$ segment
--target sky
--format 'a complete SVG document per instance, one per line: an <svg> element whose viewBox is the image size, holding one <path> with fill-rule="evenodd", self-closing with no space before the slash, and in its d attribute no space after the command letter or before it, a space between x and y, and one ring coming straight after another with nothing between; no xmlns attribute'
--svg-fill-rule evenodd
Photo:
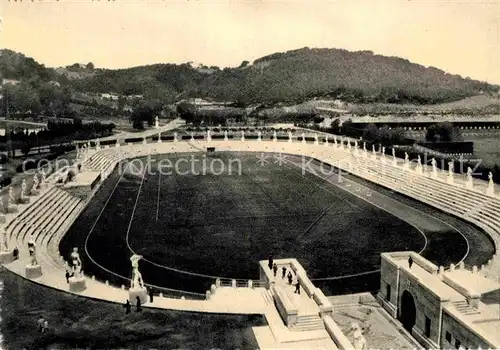
<svg viewBox="0 0 500 350"><path fill-rule="evenodd" d="M113 1L69 0L52 1L39 0L19 2L0 0L0 14L2 21L0 36L0 47L20 52L50 67L66 66L76 62L82 63L93 62L97 68L122 68L146 64L195 62L222 67L239 65L243 60L252 61L265 55L304 47L341 48L352 51L370 50L377 54L402 57L426 66L433 66L454 74L500 84L500 1L438 1L389 0L279 1L251 0L215 1L193 0L175 1L117 0Z"/></svg>

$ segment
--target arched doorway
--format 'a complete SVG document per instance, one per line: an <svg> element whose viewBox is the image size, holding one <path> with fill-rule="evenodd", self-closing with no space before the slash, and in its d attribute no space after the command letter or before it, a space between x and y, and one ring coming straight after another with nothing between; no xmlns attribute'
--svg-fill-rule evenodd
<svg viewBox="0 0 500 350"><path fill-rule="evenodd" d="M405 290L402 295L400 311L399 315L399 319L405 329L411 333L413 327L416 321L416 309L414 299L411 293Z"/></svg>

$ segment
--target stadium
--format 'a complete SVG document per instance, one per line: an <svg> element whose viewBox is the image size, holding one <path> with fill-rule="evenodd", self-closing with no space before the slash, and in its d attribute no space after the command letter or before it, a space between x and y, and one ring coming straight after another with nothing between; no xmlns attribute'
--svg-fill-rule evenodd
<svg viewBox="0 0 500 350"><path fill-rule="evenodd" d="M357 140L305 130L298 138L281 130L189 133L170 127L139 137L91 141L79 154L77 163L50 176L28 203L20 204L9 216L4 228L9 247L18 246L22 256L28 256L28 240L35 239L37 249L37 268L26 266L26 260L13 261L3 252L2 261L8 269L37 283L74 294L120 303L132 295L143 298L134 285L137 271L131 268L131 256L140 255L139 268L144 285L158 297L151 307L193 311L268 315L267 308L275 306L285 326L309 332L325 332L336 348L348 348L348 341L328 315L332 307L323 297L368 292L377 295L386 310L405 307L392 302L388 279L387 261L402 259L386 255L392 252L410 252L417 266L434 266L427 271L433 276L454 271L455 266L498 284L498 261L495 253L500 229L497 215L500 203L492 184L439 170L434 166L399 158L374 145L371 151L359 145ZM265 267L269 256L281 266L290 266L318 312L305 315L292 318L293 301ZM70 257L75 246L81 258L81 279L68 284L61 276L71 267ZM440 339L421 340L415 334L425 333L418 317L409 321L394 315L422 343L428 345L440 344ZM493 346L497 340L480 338L476 345ZM456 281L447 286L464 292ZM71 180L66 179L70 171L77 173ZM465 326L471 333L478 334L474 327ZM427 276L416 279L425 285Z"/></svg>

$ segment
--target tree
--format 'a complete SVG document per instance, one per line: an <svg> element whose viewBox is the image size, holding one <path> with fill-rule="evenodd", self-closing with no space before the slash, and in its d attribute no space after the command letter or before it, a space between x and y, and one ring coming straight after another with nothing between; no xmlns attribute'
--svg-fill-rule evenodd
<svg viewBox="0 0 500 350"><path fill-rule="evenodd" d="M239 67L240 68L242 68L247 67L250 62L246 60L242 61Z"/></svg>
<svg viewBox="0 0 500 350"><path fill-rule="evenodd" d="M449 122L441 122L430 126L427 130L425 138L426 138L426 141L433 142L440 142L461 141L461 136L459 130L453 126L453 124Z"/></svg>
<svg viewBox="0 0 500 350"><path fill-rule="evenodd" d="M371 141L378 141L379 131L379 130L375 124L371 123L365 127L365 128L363 132L363 139Z"/></svg>
<svg viewBox="0 0 500 350"><path fill-rule="evenodd" d="M91 62L89 62L88 64L87 62L86 69L90 70L94 70L95 67L93 63Z"/></svg>

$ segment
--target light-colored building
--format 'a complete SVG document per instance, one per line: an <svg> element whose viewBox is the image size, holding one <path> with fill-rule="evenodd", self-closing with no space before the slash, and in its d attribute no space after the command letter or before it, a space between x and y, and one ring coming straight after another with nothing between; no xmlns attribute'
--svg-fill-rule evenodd
<svg viewBox="0 0 500 350"><path fill-rule="evenodd" d="M381 266L381 284L378 299L386 311L399 320L408 331L427 349L500 349L500 283L486 277L482 273L480 268L466 269L463 262L456 266L452 265L446 269L437 266L414 252L382 253ZM410 268L410 256L413 261Z"/></svg>

